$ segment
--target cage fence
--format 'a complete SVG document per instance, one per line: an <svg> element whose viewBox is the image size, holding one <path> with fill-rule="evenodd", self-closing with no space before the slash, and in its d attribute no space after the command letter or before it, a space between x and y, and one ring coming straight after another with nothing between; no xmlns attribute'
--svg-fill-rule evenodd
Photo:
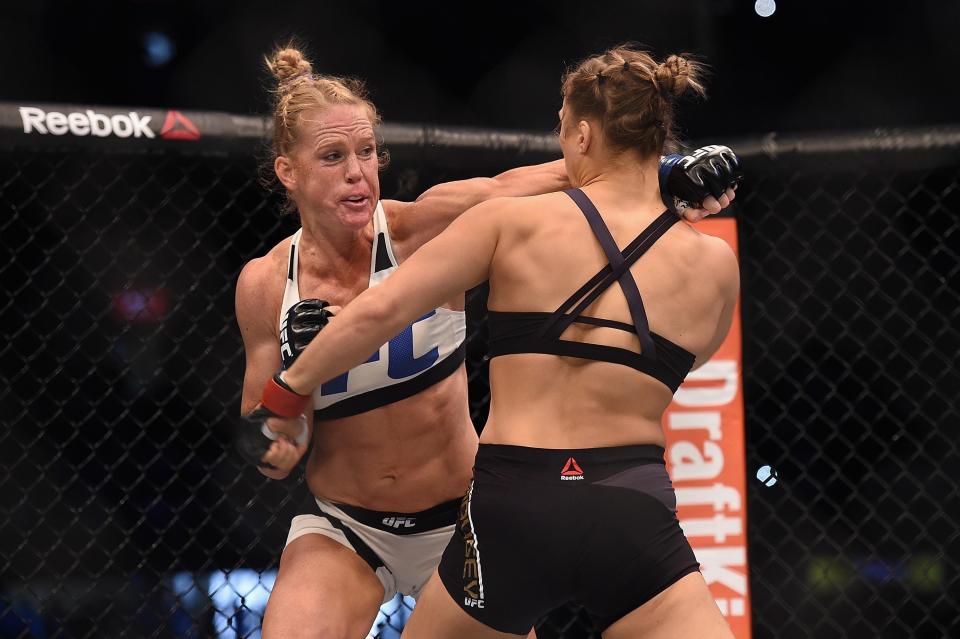
<svg viewBox="0 0 960 639"><path fill-rule="evenodd" d="M296 229L295 219L278 216L280 198L259 184L257 161L264 125L257 117L224 122L215 114L187 114L205 138L135 141L25 135L15 105L0 105L0 237L3 323L0 452L0 637L257 637L290 519L308 493L300 478L270 482L238 457L233 442L244 361L233 309L234 284L242 265ZM949 637L957 634L960 538L957 450L960 334L960 136L947 129L786 138L760 137L730 143L744 158L747 176L733 208L740 231L747 467L774 466L781 478L776 487L748 481L748 531L753 634L758 637ZM394 159L382 177L384 197L411 198L430 185L548 159L556 152L549 136L421 127L385 127L383 133ZM487 409L483 288L468 296L468 367L472 417L481 429ZM545 616L537 625L540 639L595 637L587 617L572 604ZM384 606L370 634L397 638L414 602L399 598Z"/></svg>

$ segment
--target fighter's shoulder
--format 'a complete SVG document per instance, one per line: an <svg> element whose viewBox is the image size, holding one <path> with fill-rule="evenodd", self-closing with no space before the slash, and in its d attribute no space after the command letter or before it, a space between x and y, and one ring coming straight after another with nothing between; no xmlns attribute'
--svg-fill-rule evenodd
<svg viewBox="0 0 960 639"><path fill-rule="evenodd" d="M392 217L403 214L414 206L414 202L410 201L395 200L389 199L383 199L378 202L382 205L385 214L390 222Z"/></svg>
<svg viewBox="0 0 960 639"><path fill-rule="evenodd" d="M236 292L236 303L238 314L245 310L253 314L258 314L263 310L278 307L283 295L283 285L287 272L291 236L281 241L263 256L249 260L242 269L238 278Z"/></svg>
<svg viewBox="0 0 960 639"><path fill-rule="evenodd" d="M521 196L504 196L492 198L474 206L470 211L473 215L482 215L486 217L499 216L503 221L520 222L531 221L532 215L538 212L546 212L556 209L557 205L563 202L565 196L561 193L548 193L544 194Z"/></svg>
<svg viewBox="0 0 960 639"><path fill-rule="evenodd" d="M390 234L394 241L403 241L418 231L423 220L422 216L416 215L419 204L415 201L381 199L379 203L383 209L387 224L390 230Z"/></svg>
<svg viewBox="0 0 960 639"><path fill-rule="evenodd" d="M689 236L691 243L689 254L694 257L696 271L703 273L710 273L716 280L719 286L724 289L735 290L739 287L739 263L733 248L722 238L697 231Z"/></svg>
<svg viewBox="0 0 960 639"><path fill-rule="evenodd" d="M290 246L293 236L291 235L278 243L264 255L250 260L244 265L239 276L238 285L256 285L267 284L273 279L281 280L285 278L289 258Z"/></svg>

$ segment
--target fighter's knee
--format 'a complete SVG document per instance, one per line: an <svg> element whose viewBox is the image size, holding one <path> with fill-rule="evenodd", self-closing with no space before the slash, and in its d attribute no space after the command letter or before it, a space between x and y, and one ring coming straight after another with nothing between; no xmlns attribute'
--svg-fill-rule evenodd
<svg viewBox="0 0 960 639"><path fill-rule="evenodd" d="M282 610L276 607L265 615L262 630L262 639L356 639L367 636L374 620L367 620L368 615L350 614L350 610L324 609L310 606L297 606L295 602L289 602L291 606L284 606Z"/></svg>
<svg viewBox="0 0 960 639"><path fill-rule="evenodd" d="M366 637L374 622L382 597L382 588L378 582L369 583L365 580L351 579L351 574L339 574L334 585L327 580L319 581L301 572L302 566L296 566L297 570L282 571L275 585L266 609L263 624L263 639L355 639Z"/></svg>

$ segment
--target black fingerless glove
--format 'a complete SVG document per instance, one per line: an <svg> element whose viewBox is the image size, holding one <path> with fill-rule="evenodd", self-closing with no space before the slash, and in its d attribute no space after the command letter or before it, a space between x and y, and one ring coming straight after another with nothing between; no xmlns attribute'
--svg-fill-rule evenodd
<svg viewBox="0 0 960 639"><path fill-rule="evenodd" d="M332 315L327 308L329 305L327 301L316 299L305 299L291 306L286 313L280 332L280 340L281 356L284 369L289 368L300 354L327 323Z"/></svg>
<svg viewBox="0 0 960 639"><path fill-rule="evenodd" d="M276 469L272 465L262 460L275 438L266 425L266 419L275 416L269 411L261 406L242 416L237 428L235 442L238 451L245 460L263 468Z"/></svg>
<svg viewBox="0 0 960 639"><path fill-rule="evenodd" d="M660 160L659 177L661 194L664 204L671 212L680 213L687 207L701 208L703 200L709 195L719 199L728 188L732 188L740 182L742 175L739 159L733 151L726 146L710 145L697 149L692 155L682 156L676 154L665 156Z"/></svg>

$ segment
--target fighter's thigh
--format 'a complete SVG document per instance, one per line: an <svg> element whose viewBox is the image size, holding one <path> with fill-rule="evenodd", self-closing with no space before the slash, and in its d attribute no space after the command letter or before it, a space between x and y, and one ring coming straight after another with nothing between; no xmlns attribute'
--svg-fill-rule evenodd
<svg viewBox="0 0 960 639"><path fill-rule="evenodd" d="M705 639L734 639L732 632L719 610L700 572L695 572L685 576L669 587L610 626L603 633L604 639L632 639L640 636L646 639L673 639L677 637L695 637Z"/></svg>
<svg viewBox="0 0 960 639"><path fill-rule="evenodd" d="M331 538L318 534L305 534L288 544L282 554L278 575L266 609L263 625L263 639L315 638L330 639L363 639L372 626L384 594L383 586L367 563L354 552Z"/></svg>
<svg viewBox="0 0 960 639"><path fill-rule="evenodd" d="M402 635L403 639L515 639L521 635L508 634L491 629L468 615L451 597L441 582L438 574L434 572L420 596Z"/></svg>

